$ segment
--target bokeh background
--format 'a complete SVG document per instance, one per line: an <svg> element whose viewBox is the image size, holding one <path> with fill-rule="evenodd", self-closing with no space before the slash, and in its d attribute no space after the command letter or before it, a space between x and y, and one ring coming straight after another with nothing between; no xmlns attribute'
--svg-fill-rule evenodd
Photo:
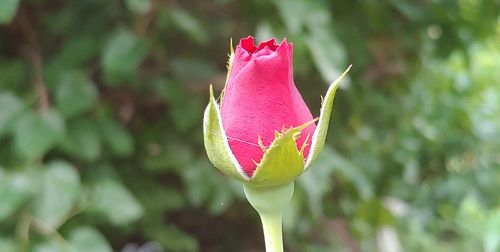
<svg viewBox="0 0 500 252"><path fill-rule="evenodd" d="M319 160L296 183L296 194L285 216L285 245L289 252L366 251L396 252L403 251L500 251L500 3L495 0L370 1L272 0L235 1L231 0L196 1L162 0L1 0L0 10L0 251L70 252L237 251L264 251L259 217L244 199L241 186L213 168L204 152L201 129L202 113L208 101L208 84L213 83L218 93L223 88L230 37L236 44L241 37L253 35L261 41L274 36L280 40L285 37L294 43L295 82L315 116L319 115L320 99L330 83L351 63L353 68L336 97L327 146Z"/></svg>

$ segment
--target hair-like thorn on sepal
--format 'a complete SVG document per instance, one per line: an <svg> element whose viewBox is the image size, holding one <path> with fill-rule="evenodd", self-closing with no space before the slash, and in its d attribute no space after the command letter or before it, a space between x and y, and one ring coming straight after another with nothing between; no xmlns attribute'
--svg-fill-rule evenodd
<svg viewBox="0 0 500 252"><path fill-rule="evenodd" d="M232 64L232 63L234 52L232 40L232 38L230 38L230 43L229 47L230 49L230 53L228 55L229 58L228 59L227 66L226 64L228 71L229 71Z"/></svg>
<svg viewBox="0 0 500 252"><path fill-rule="evenodd" d="M221 92L218 98L216 99L219 101L220 105L222 105L222 101L225 93L225 87Z"/></svg>
<svg viewBox="0 0 500 252"><path fill-rule="evenodd" d="M281 132L275 130L275 140L290 132L292 132L294 140L298 139L300 136L301 131L303 130L320 119L318 117L306 122L296 127L286 128L283 125Z"/></svg>
<svg viewBox="0 0 500 252"><path fill-rule="evenodd" d="M258 144L259 146L262 150L265 155L266 153L267 155L268 151L265 145L264 144L262 139L260 135L258 135Z"/></svg>
<svg viewBox="0 0 500 252"><path fill-rule="evenodd" d="M303 130L314 123L319 120L319 117L317 117L313 119L307 122L306 122L303 124L292 129L295 129L301 131Z"/></svg>
<svg viewBox="0 0 500 252"><path fill-rule="evenodd" d="M250 160L257 166L255 167L259 166L259 163L257 162L253 159ZM255 173L255 171L252 172ZM253 177L253 174L252 175ZM250 177L251 177L251 176L250 175Z"/></svg>
<svg viewBox="0 0 500 252"><path fill-rule="evenodd" d="M279 131L275 130L274 134L275 132L275 139L281 137L281 133Z"/></svg>
<svg viewBox="0 0 500 252"><path fill-rule="evenodd" d="M299 152L302 157L305 155L303 154L306 146L310 145L307 143L310 137L310 134L308 133L304 142L303 143Z"/></svg>

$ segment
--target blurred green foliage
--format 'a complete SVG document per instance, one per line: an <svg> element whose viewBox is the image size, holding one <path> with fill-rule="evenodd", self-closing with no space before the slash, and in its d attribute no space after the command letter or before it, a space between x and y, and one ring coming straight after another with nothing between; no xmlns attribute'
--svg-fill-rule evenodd
<svg viewBox="0 0 500 252"><path fill-rule="evenodd" d="M326 88L349 63L354 65L350 78L337 95L327 148L313 167L297 181L296 195L285 217L285 240L287 251L435 251L500 251L500 4L494 0L373 1L227 0L205 1L137 0L98 1L1 0L0 9L0 251L140 251L153 251L158 245L166 251L263 251L263 240L257 215L243 199L241 186L217 172L208 161L204 152L201 133L202 112L208 100L208 84L213 83L220 92L224 84L229 40L253 34L260 40L286 37L294 43L295 81L314 114L318 115L320 99Z"/></svg>

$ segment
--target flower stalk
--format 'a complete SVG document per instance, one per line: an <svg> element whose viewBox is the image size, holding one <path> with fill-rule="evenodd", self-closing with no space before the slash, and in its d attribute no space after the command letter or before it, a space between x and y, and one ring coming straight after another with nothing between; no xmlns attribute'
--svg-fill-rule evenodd
<svg viewBox="0 0 500 252"><path fill-rule="evenodd" d="M263 229L264 233L266 252L283 252L282 223L282 218L284 210L293 197L294 189L294 181L283 185L268 187L258 187L245 183L243 184L245 195L250 203L258 213L261 219Z"/></svg>

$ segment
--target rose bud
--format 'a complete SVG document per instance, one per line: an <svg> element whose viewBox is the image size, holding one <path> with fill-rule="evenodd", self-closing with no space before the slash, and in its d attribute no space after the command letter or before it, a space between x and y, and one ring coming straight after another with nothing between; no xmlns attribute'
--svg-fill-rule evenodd
<svg viewBox="0 0 500 252"><path fill-rule="evenodd" d="M341 81L349 70L348 68L336 81L331 84L323 101L317 126L311 113L294 84L292 63L293 45L284 39L279 45L272 39L255 46L253 36L241 39L235 51L231 51L228 67L228 75L225 88L220 98L220 106L216 100L211 86L209 103L205 111L203 128L205 147L209 158L213 165L224 173L253 186L274 186L289 183L305 171L311 162L318 156L324 145L335 93Z"/></svg>

